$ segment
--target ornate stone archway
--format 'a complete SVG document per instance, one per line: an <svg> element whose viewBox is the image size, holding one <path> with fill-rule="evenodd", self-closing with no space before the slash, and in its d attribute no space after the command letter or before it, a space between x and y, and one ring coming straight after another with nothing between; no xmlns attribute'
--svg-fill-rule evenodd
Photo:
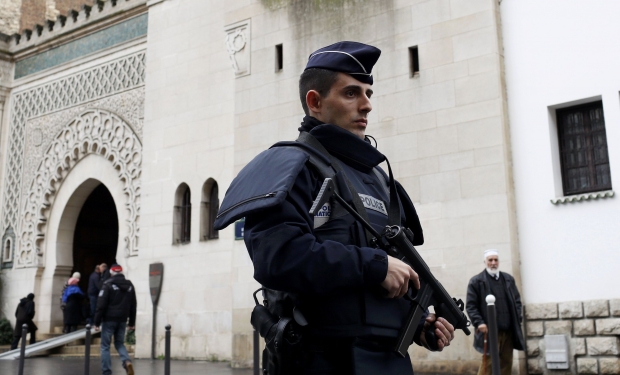
<svg viewBox="0 0 620 375"><path fill-rule="evenodd" d="M118 177L124 186L123 191L126 197L125 208L128 212L127 233L124 239L126 256L134 256L138 254L140 195L140 184L142 149L140 140L131 127L117 115L101 109L91 109L82 113L67 124L56 136L44 154L33 178L25 204L20 227L20 244L15 258L16 268L43 266L47 223L55 195L71 169L85 157L92 154L100 155L110 162L118 173Z"/></svg>

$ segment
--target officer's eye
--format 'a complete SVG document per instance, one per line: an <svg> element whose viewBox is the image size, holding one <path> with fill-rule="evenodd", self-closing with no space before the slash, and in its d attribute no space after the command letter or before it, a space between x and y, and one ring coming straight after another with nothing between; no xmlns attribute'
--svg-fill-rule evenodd
<svg viewBox="0 0 620 375"><path fill-rule="evenodd" d="M350 90L346 91L345 95L348 97L354 97L355 95L354 91Z"/></svg>

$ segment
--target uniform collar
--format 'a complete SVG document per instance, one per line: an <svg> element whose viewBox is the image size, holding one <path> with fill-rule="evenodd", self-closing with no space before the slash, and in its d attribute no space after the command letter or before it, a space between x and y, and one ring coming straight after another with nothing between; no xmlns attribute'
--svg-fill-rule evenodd
<svg viewBox="0 0 620 375"><path fill-rule="evenodd" d="M318 120L310 116L306 116L299 131L307 131L312 135L333 155L348 165L363 172L368 173L375 167L382 162L386 160L385 156L382 154L368 142L359 138L352 133L335 125L329 124L325 124Z"/></svg>

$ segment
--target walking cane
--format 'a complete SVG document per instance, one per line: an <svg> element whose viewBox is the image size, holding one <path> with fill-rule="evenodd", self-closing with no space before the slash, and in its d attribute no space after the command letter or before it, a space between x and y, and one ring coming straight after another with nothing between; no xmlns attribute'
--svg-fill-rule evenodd
<svg viewBox="0 0 620 375"><path fill-rule="evenodd" d="M486 370L487 344L487 336L488 332L485 332L484 335L484 340L483 359L483 367L485 375L486 375Z"/></svg>

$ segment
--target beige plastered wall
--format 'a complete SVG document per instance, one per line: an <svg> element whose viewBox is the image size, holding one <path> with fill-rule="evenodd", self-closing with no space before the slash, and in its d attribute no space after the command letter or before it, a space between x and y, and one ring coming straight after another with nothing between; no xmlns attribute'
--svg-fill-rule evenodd
<svg viewBox="0 0 620 375"><path fill-rule="evenodd" d="M220 200L233 177L234 78L224 44L224 16L228 2L195 0L149 1L149 29L147 45L147 61L141 211L140 246L138 274L144 276L136 287L139 305L138 310L136 356L144 358L151 355L152 302L149 295L148 276L149 263L164 263L164 279L157 311L157 355L164 354L164 325L172 325L172 357L188 359L232 359L232 316L235 284L232 231L222 231L218 240L200 241L200 210L203 186L211 177L219 184ZM191 241L187 244L173 244L173 211L176 190L184 182L190 187L192 208Z"/></svg>

